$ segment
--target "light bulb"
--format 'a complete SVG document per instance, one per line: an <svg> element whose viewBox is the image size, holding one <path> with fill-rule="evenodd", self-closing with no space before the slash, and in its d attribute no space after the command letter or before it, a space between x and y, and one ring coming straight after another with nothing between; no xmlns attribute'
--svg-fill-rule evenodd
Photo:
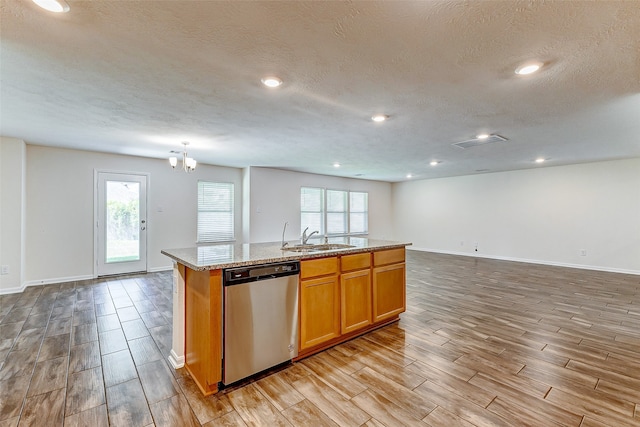
<svg viewBox="0 0 640 427"><path fill-rule="evenodd" d="M63 0L33 0L33 2L42 8L48 11L58 13L68 12L70 9L69 5Z"/></svg>
<svg viewBox="0 0 640 427"><path fill-rule="evenodd" d="M528 75L536 72L541 68L543 64L542 62L536 62L538 61L534 62L530 62L522 65L517 68L516 67L515 73L519 75Z"/></svg>
<svg viewBox="0 0 640 427"><path fill-rule="evenodd" d="M276 88L283 84L282 80L277 77L271 76L269 77L265 77L261 79L262 83L266 86L272 88Z"/></svg>

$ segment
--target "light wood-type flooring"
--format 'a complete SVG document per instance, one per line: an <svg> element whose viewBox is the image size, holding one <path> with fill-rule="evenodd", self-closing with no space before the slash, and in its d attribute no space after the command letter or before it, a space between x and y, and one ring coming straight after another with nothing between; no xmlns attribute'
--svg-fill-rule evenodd
<svg viewBox="0 0 640 427"><path fill-rule="evenodd" d="M407 263L407 312L395 323L239 387L204 398L184 370L172 370L166 360L171 344L171 276L169 272L102 280L30 287L20 294L0 296L0 426L200 426L502 426L640 426L640 276L619 274L409 251Z"/></svg>

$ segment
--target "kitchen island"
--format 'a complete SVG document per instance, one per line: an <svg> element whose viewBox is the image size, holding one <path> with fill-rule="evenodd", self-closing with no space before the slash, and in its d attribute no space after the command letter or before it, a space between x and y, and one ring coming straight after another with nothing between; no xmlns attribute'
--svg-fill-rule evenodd
<svg viewBox="0 0 640 427"><path fill-rule="evenodd" d="M405 308L405 249L410 243L395 242L356 237L331 239L325 250L303 249L290 242L289 249L282 250L281 243L238 244L219 244L180 249L169 249L160 251L174 261L173 318L173 341L169 361L176 368L185 367L205 395L217 392L221 378L223 311L223 269L247 266L256 266L286 261L300 261L299 300L299 343L297 360L397 320Z"/></svg>

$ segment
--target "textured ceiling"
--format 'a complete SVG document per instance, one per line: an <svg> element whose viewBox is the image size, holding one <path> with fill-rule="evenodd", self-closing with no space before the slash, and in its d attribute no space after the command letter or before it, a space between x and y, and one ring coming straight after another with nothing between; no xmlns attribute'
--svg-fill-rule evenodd
<svg viewBox="0 0 640 427"><path fill-rule="evenodd" d="M38 144L164 158L190 140L189 153L202 163L239 167L260 166L395 182L403 180L408 172L418 179L540 167L532 160L545 156L550 166L640 156L640 7L638 1L412 1L314 2L292 1L69 1L70 12L58 15L41 10L29 0L1 0L0 134ZM450 145L484 132L502 135L509 141L462 150ZM516 76L513 71L521 62L534 59L546 64L535 76ZM259 81L265 75L278 75L285 83L279 89L266 89ZM376 112L391 116L386 123L374 123L369 118ZM433 159L442 162L434 167L428 165Z"/></svg>

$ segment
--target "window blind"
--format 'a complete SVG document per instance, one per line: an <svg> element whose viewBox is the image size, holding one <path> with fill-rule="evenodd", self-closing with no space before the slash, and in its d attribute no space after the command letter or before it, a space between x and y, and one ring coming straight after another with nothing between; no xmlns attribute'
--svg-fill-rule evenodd
<svg viewBox="0 0 640 427"><path fill-rule="evenodd" d="M326 191L327 197L327 234L347 234L347 191L328 190Z"/></svg>
<svg viewBox="0 0 640 427"><path fill-rule="evenodd" d="M315 188L301 187L301 200L300 204L301 208L301 234L307 226L312 231L318 230L321 235L324 234L324 197L322 188Z"/></svg>
<svg viewBox="0 0 640 427"><path fill-rule="evenodd" d="M198 186L197 242L217 242L230 241L234 240L234 183L223 183L199 181Z"/></svg>
<svg viewBox="0 0 640 427"><path fill-rule="evenodd" d="M364 192L349 192L350 199L349 208L349 232L354 234L359 233L363 234L368 233L368 193Z"/></svg>

